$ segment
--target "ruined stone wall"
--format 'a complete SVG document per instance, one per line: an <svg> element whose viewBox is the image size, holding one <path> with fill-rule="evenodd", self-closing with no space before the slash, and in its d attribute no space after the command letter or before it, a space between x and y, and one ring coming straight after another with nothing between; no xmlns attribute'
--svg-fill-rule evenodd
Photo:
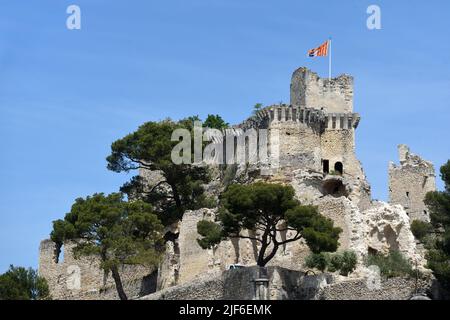
<svg viewBox="0 0 450 320"><path fill-rule="evenodd" d="M111 275L106 275L100 267L100 262L98 258L94 256L75 258L71 250L77 245L73 242L66 242L58 262L56 260L56 244L50 240L43 240L40 245L39 266L38 274L47 280L52 298L58 300L74 299L93 300L103 300L118 299L117 293L114 281ZM156 274L151 275L152 271L147 268L136 266L126 266L119 270L125 291L130 298L149 293L156 290Z"/></svg>
<svg viewBox="0 0 450 320"><path fill-rule="evenodd" d="M367 279L362 279L358 280L354 279L338 283L335 283L322 289L320 295L320 299L327 300L408 300L417 295L417 291L421 294L426 294L430 289L431 285L430 281L420 280L416 283L416 279L410 278L390 278L390 279L381 279L381 286L373 288L367 285Z"/></svg>
<svg viewBox="0 0 450 320"><path fill-rule="evenodd" d="M433 281L426 279L400 278L378 279L377 283L373 283L371 278L364 277L354 278L348 278L344 281L338 276L329 273L313 275L278 267L261 268L257 267L249 267L241 269L228 270L204 279L191 281L180 285L165 289L141 298L143 300L408 300L419 295L423 297L439 298L432 289Z"/></svg>
<svg viewBox="0 0 450 320"><path fill-rule="evenodd" d="M408 147L404 145L399 146L400 165L395 165L392 161L389 165L389 202L392 204L398 204L403 206L410 217L411 221L415 220L430 221L429 211L424 203L424 199L427 193L436 190L435 173L433 164L420 158L420 157L411 153Z"/></svg>
<svg viewBox="0 0 450 320"><path fill-rule="evenodd" d="M238 269L224 271L217 274L212 274L208 277L193 280L189 282L165 289L141 298L143 300L301 300L316 299L322 289L332 281L331 275L307 275L303 272L285 269L278 266L262 268L254 266ZM254 281L261 278L264 281Z"/></svg>
<svg viewBox="0 0 450 320"><path fill-rule="evenodd" d="M197 232L197 223L204 219L209 220L213 220L215 215L215 210L207 209L202 209L193 211L187 211L184 215L179 227L179 236L175 244L179 249L177 258L171 249L166 253L166 257L162 265L159 270L158 279L158 288L163 289L174 285L178 285L207 276L216 275L228 269L229 265L236 264L248 266L256 265L257 255L260 244L256 241L245 239L233 239L221 242L215 249L203 249L198 245L197 240L200 236ZM275 257L270 261L269 266L278 266L294 270L301 270L305 258L310 252L306 244L302 241L297 241L280 247ZM292 232L286 233L279 233L280 240L293 237ZM174 277L175 273L172 271L176 269L176 280ZM249 231L243 231L244 234Z"/></svg>
<svg viewBox="0 0 450 320"><path fill-rule="evenodd" d="M293 74L291 82L291 104L293 105L304 106L321 110L322 109L329 113L351 113L353 110L353 77L345 75L330 80L321 78L315 73L305 68L298 68Z"/></svg>
<svg viewBox="0 0 450 320"><path fill-rule="evenodd" d="M273 122L270 127L271 130L278 130L279 134L279 157L280 168L287 171L300 168L309 169L318 171L321 169L320 164L320 157L321 153L320 144L320 135L309 127L301 123L291 122Z"/></svg>
<svg viewBox="0 0 450 320"><path fill-rule="evenodd" d="M347 250L351 248L350 238L352 237L350 225L348 221L349 213L350 208L348 206L346 201L342 198L327 197L320 200L318 207L321 214L328 218L332 219L336 227L340 227L343 231L340 235L339 240L339 250Z"/></svg>
<svg viewBox="0 0 450 320"><path fill-rule="evenodd" d="M364 241L367 247L386 255L390 251L399 251L414 265L416 265L424 271L423 267L425 266L426 262L422 251L417 248L416 241L414 236L411 231L410 226L411 221L402 206L398 205L391 205L381 202L376 202L371 209L362 212L363 221L362 228L364 232Z"/></svg>

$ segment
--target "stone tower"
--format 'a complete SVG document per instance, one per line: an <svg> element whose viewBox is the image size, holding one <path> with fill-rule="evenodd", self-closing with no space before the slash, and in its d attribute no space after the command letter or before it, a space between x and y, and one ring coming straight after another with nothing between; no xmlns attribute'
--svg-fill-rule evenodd
<svg viewBox="0 0 450 320"><path fill-rule="evenodd" d="M364 179L364 175L360 164L355 155L355 131L359 124L360 118L359 114L353 112L353 77L345 74L333 79L322 79L315 73L305 68L299 68L293 74L291 82L291 105L303 108L307 107L320 112L323 114L324 121L320 136L320 169L325 173L333 173L343 175L349 175L357 178Z"/></svg>
<svg viewBox="0 0 450 320"><path fill-rule="evenodd" d="M272 171L272 175L276 176L279 181L290 182L298 170L311 172L327 177L324 188L325 194L332 193L336 195L344 193L335 191L342 188L342 184L347 184L347 189L352 191L352 197L357 198L360 209L366 209L370 204L370 186L367 182L361 164L355 155L355 133L360 121L360 115L353 112L353 78L347 74L331 79L322 79L315 73L303 67L294 72L291 79L290 90L291 101L289 105L282 104L269 106L258 112L256 116L250 118L235 128L242 129L268 129L270 136L276 135L278 139L269 139L269 147L271 154L275 150L278 155L279 169Z"/></svg>
<svg viewBox="0 0 450 320"><path fill-rule="evenodd" d="M389 202L392 204L398 204L403 206L410 217L411 221L415 220L430 221L429 211L424 203L424 199L427 193L431 191L436 191L435 172L433 164L411 153L409 147L405 145L398 145L400 165L396 165L391 161L389 165Z"/></svg>

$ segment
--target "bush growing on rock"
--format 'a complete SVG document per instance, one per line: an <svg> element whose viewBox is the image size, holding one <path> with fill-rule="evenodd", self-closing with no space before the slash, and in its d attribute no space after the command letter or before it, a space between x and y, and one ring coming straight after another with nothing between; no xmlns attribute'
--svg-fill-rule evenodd
<svg viewBox="0 0 450 320"><path fill-rule="evenodd" d="M309 268L313 268L317 269L322 272L326 271L333 272L339 272L340 275L347 276L356 268L357 262L357 258L356 254L352 251L346 251L332 254L328 253L311 254L307 257L305 261L305 266Z"/></svg>
<svg viewBox="0 0 450 320"><path fill-rule="evenodd" d="M382 276L389 278L395 277L410 276L414 276L414 271L410 262L398 251L391 251L388 255L376 254L369 254L366 259L366 265L368 266L375 265L379 267Z"/></svg>
<svg viewBox="0 0 450 320"><path fill-rule="evenodd" d="M331 258L330 263L331 267L340 272L340 274L344 276L348 276L356 267L357 263L357 258L356 254L352 251L343 251L345 252L333 254Z"/></svg>
<svg viewBox="0 0 450 320"><path fill-rule="evenodd" d="M324 272L330 265L330 259L329 255L325 253L321 253L315 254L314 253L310 255L305 259L305 266L309 268L314 268L322 272Z"/></svg>
<svg viewBox="0 0 450 320"><path fill-rule="evenodd" d="M422 221L418 220L414 220L411 225L411 230L414 236L420 241L422 241L431 231L432 233L432 225L429 223Z"/></svg>

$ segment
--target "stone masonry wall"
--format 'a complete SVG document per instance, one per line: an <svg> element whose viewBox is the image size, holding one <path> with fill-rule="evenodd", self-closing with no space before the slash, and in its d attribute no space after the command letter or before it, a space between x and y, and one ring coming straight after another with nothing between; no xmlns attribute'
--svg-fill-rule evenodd
<svg viewBox="0 0 450 320"><path fill-rule="evenodd" d="M39 266L39 275L43 277L47 280L52 298L57 300L74 299L97 300L103 300L118 299L118 297L114 282L111 275L106 275L100 267L100 260L94 256L77 258L76 260L71 250L76 246L74 242L68 242L64 244L62 256L64 256L63 261L56 262L56 253L55 255L56 244L50 240L43 240L40 245ZM119 270L121 276L125 291L130 298L149 293L156 288L156 274L151 275L152 271L146 268L137 266L125 267Z"/></svg>
<svg viewBox="0 0 450 320"><path fill-rule="evenodd" d="M179 259L168 259L172 254L166 254L167 258L160 270L159 279L170 279L170 272L173 268L177 269L177 277L176 281L165 281L157 280L161 283L160 290L174 285L186 283L200 277L207 275L216 275L228 269L229 265L236 264L249 266L256 265L257 254L259 249L259 245L256 241L245 239L233 239L221 242L215 249L209 249L205 250L200 247L195 239L201 238L197 231L197 223L201 220L205 219L210 220L214 219L215 211L208 209L199 209L201 210L189 211L185 213L179 229L180 233L177 242L179 249ZM295 270L301 269L304 259L310 252L304 241L297 241L280 247L276 255L269 263L270 266L278 266ZM280 239L293 237L292 233L279 233Z"/></svg>
<svg viewBox="0 0 450 320"><path fill-rule="evenodd" d="M345 75L330 80L321 78L315 73L305 68L298 68L293 74L291 82L291 105L306 106L310 108L323 109L327 112L332 113L338 112L349 113L353 112L353 77Z"/></svg>
<svg viewBox="0 0 450 320"><path fill-rule="evenodd" d="M430 288L430 282L422 280L417 281L412 278L392 278L381 280L381 286L376 288L371 288L367 284L367 279L355 280L351 280L333 284L322 289L320 295L320 299L325 300L409 300L414 296L415 296L418 290L423 294L427 292Z"/></svg>
<svg viewBox="0 0 450 320"><path fill-rule="evenodd" d="M203 279L193 281L159 291L141 298L143 300L408 300L417 295L433 295L432 286L432 281L422 279L400 278L380 279L378 284L374 285L370 278L350 278L344 281L337 281L337 277L332 274L306 274L300 271L295 271L277 267L260 268L256 267L249 267L241 269L227 270L220 274Z"/></svg>
<svg viewBox="0 0 450 320"><path fill-rule="evenodd" d="M239 269L227 270L217 274L193 280L189 282L165 289L141 298L144 300L304 300L317 298L321 288L323 288L331 281L332 277L325 275L305 275L304 272L291 270L279 267L272 267L262 268L254 266ZM259 279L263 281L254 281Z"/></svg>
<svg viewBox="0 0 450 320"><path fill-rule="evenodd" d="M396 165L391 162L389 165L389 202L392 204L398 204L403 206L410 217L411 221L415 220L430 221L428 209L424 203L424 199L427 193L436 190L435 173L433 164L420 158L420 157L411 153L408 147L404 145L399 146L400 165Z"/></svg>

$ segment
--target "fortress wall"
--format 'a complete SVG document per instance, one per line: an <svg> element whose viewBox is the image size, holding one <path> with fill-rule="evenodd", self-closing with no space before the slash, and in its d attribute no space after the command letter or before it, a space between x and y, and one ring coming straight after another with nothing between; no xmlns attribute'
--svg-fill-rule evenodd
<svg viewBox="0 0 450 320"><path fill-rule="evenodd" d="M356 178L365 179L360 163L355 154L354 131L352 130L326 130L321 137L321 155L323 160L329 160L329 171L335 171L335 166L337 162L341 162L343 165L343 171L344 175L349 175L356 179Z"/></svg>
<svg viewBox="0 0 450 320"><path fill-rule="evenodd" d="M347 250L352 249L350 240L352 236L351 227L348 222L349 208L346 207L346 203L340 198L327 197L320 200L318 204L319 212L326 217L333 220L335 227L340 227L343 231L340 235L339 240L339 244L338 250Z"/></svg>
<svg viewBox="0 0 450 320"><path fill-rule="evenodd" d="M118 299L114 281L111 275L105 275L104 271L100 268L100 261L96 256L82 257L75 259L72 250L76 245L74 242L66 242L63 247L63 251L60 256L59 262L56 262L56 253L55 255L56 244L50 240L45 240L40 243L39 268L39 275L43 277L47 280L52 298L57 300L74 299L103 299L107 300L112 299ZM152 280L150 276L143 281L144 277L149 275L152 272L146 268L137 266L127 266L118 271L120 271L125 291L131 297L137 296L141 291L149 293L152 289L151 281L155 282L156 278Z"/></svg>
<svg viewBox="0 0 450 320"><path fill-rule="evenodd" d="M187 211L184 216L179 228L180 232L178 240L179 251L178 276L176 283L171 283L167 282L165 286L159 287L162 289L167 288L175 284L179 285L191 281L223 272L232 264L239 264L249 266L256 265L257 255L259 248L259 243L246 239L233 239L221 242L215 249L202 249L195 240L201 237L197 232L197 223L203 219L210 220L214 219L215 211L210 209L202 209L193 211ZM276 255L269 263L270 266L278 266L295 270L301 269L305 258L310 252L304 241L297 241L280 247ZM280 240L293 237L292 231L289 233L279 233ZM171 269L166 267L159 274L159 278L167 278L167 270Z"/></svg>
<svg viewBox="0 0 450 320"><path fill-rule="evenodd" d="M292 122L272 122L270 129L273 130L278 130L279 136L279 160L280 166L286 169L295 168L299 168L315 170L320 170L320 135L311 128L304 124Z"/></svg>
<svg viewBox="0 0 450 320"><path fill-rule="evenodd" d="M335 283L322 289L320 294L320 298L326 300L409 300L418 293L415 290L420 289L424 292L431 289L432 282L430 281L419 279L416 283L416 279L412 278L407 278L395 277L397 278L381 279L380 287L370 287L367 279L354 279L338 283Z"/></svg>
<svg viewBox="0 0 450 320"><path fill-rule="evenodd" d="M198 279L169 288L157 292L141 298L143 300L307 300L316 299L320 293L320 289L325 287L328 283L332 281L332 276L328 274L312 275L306 275L302 272L286 269L279 266L262 268L254 266L250 267L224 271L216 275L211 275L202 279ZM257 278L265 280L261 282L254 282Z"/></svg>
<svg viewBox="0 0 450 320"><path fill-rule="evenodd" d="M99 289L102 285L103 273L100 269L98 258L84 257L77 261L72 252L72 248L76 245L71 242L65 243L60 256L59 262L56 262L56 244L50 240L45 240L41 242L40 249L39 274L47 280L51 294L54 299L67 299L74 298L83 294L92 294L94 295L99 293Z"/></svg>

